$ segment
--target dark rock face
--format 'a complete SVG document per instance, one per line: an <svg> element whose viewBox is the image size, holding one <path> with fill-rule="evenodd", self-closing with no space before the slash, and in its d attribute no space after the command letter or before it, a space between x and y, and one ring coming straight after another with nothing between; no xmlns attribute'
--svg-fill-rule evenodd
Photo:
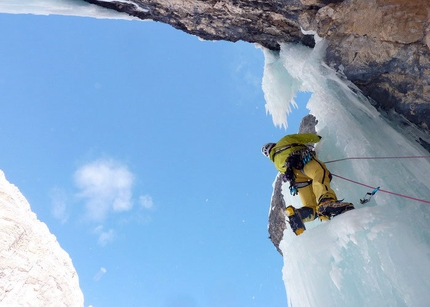
<svg viewBox="0 0 430 307"><path fill-rule="evenodd" d="M394 110L425 131L430 131L430 33L429 23L430 1L384 0L374 0L366 1L352 0L343 2L335 6L329 5L319 10L313 21L319 35L326 38L329 43L326 59L327 63L335 68L343 66L343 70L347 78L357 85L365 94L375 100L382 110Z"/></svg>
<svg viewBox="0 0 430 307"><path fill-rule="evenodd" d="M85 0L87 2L126 13L144 20L153 20L169 24L178 29L208 40L244 41L259 44L272 50L279 49L279 42L296 42L312 47L314 43L312 36L303 34L301 30L314 31L329 42L325 60L333 68L340 70L368 96L372 98L382 111L394 110L423 131L430 133L430 2L426 0L237 0L132 0L126 2L106 2L99 0Z"/></svg>
<svg viewBox="0 0 430 307"><path fill-rule="evenodd" d="M282 1L278 0L273 1L251 0L229 0L225 1L209 0L132 0L128 3L120 2L106 2L98 0L84 0L87 2L120 11L142 19L163 22L187 33L195 35L207 40L223 40L235 42L239 40L260 44L270 49L279 49L278 41L287 42L299 42L312 47L314 43L312 38L301 33L297 18L300 11L309 9L315 16L316 8L304 6L299 0Z"/></svg>
<svg viewBox="0 0 430 307"><path fill-rule="evenodd" d="M286 218L284 213L286 207L282 192L282 187L283 183L282 176L279 174L276 179L274 186L274 190L271 202L269 217L269 224L268 226L269 238L272 242L280 254L282 255L282 250L278 247L283 238L283 231L287 228L286 223Z"/></svg>

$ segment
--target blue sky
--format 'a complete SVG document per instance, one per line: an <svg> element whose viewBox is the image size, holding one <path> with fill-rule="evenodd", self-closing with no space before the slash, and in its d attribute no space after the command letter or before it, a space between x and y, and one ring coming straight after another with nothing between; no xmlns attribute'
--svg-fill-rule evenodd
<svg viewBox="0 0 430 307"><path fill-rule="evenodd" d="M261 82L264 64L263 52L248 43L207 42L159 23L55 16L11 15L1 14L0 85L0 166L9 181L18 186L41 221L45 222L72 259L79 276L86 306L203 307L222 306L286 306L286 297L281 271L284 262L268 239L267 218L276 169L259 153L262 144L280 139L285 133L296 133L299 120L306 111L299 99L300 109L289 116L289 130L277 129L265 111Z"/></svg>

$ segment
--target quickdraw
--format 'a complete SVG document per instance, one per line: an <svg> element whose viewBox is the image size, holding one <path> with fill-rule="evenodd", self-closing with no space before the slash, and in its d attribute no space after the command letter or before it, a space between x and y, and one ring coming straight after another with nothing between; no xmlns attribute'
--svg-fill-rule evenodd
<svg viewBox="0 0 430 307"><path fill-rule="evenodd" d="M309 150L305 150L304 152L303 150L302 157L302 161L303 165L305 165L311 161L313 156L313 152Z"/></svg>
<svg viewBox="0 0 430 307"><path fill-rule="evenodd" d="M371 197L377 193L375 192L378 192L380 188L381 187L378 187L376 188L371 192L366 193L366 194L363 199L360 199L360 203L363 204L364 204L370 201Z"/></svg>
<svg viewBox="0 0 430 307"><path fill-rule="evenodd" d="M291 195L294 196L298 195L298 191L297 187L296 187L292 185L290 185L289 190Z"/></svg>

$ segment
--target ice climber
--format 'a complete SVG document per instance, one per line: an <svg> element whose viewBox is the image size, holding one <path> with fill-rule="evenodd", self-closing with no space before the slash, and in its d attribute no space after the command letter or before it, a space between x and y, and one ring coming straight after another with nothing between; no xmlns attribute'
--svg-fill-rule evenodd
<svg viewBox="0 0 430 307"><path fill-rule="evenodd" d="M286 214L292 229L296 235L302 234L305 229L304 222L309 222L318 217L323 221L347 211L354 209L353 204L341 201L338 201L336 194L330 187L331 175L324 163L317 159L316 153L313 148L313 144L319 142L321 137L312 133L304 133L287 135L276 143L268 143L263 146L262 153L272 161L279 172L283 174L283 182L289 182L290 194L294 196L299 194L303 207L297 209L292 206L286 207Z"/></svg>

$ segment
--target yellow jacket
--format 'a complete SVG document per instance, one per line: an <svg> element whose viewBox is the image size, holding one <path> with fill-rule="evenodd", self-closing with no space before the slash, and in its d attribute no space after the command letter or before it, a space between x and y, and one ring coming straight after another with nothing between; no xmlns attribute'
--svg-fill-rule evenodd
<svg viewBox="0 0 430 307"><path fill-rule="evenodd" d="M285 173L286 169L286 165L285 164L287 159L290 154L298 150L306 148L305 144L312 143L316 143L322 138L316 134L308 133L303 134L295 134L287 135L277 142L275 146L271 149L270 154L270 159L275 165L279 172Z"/></svg>

